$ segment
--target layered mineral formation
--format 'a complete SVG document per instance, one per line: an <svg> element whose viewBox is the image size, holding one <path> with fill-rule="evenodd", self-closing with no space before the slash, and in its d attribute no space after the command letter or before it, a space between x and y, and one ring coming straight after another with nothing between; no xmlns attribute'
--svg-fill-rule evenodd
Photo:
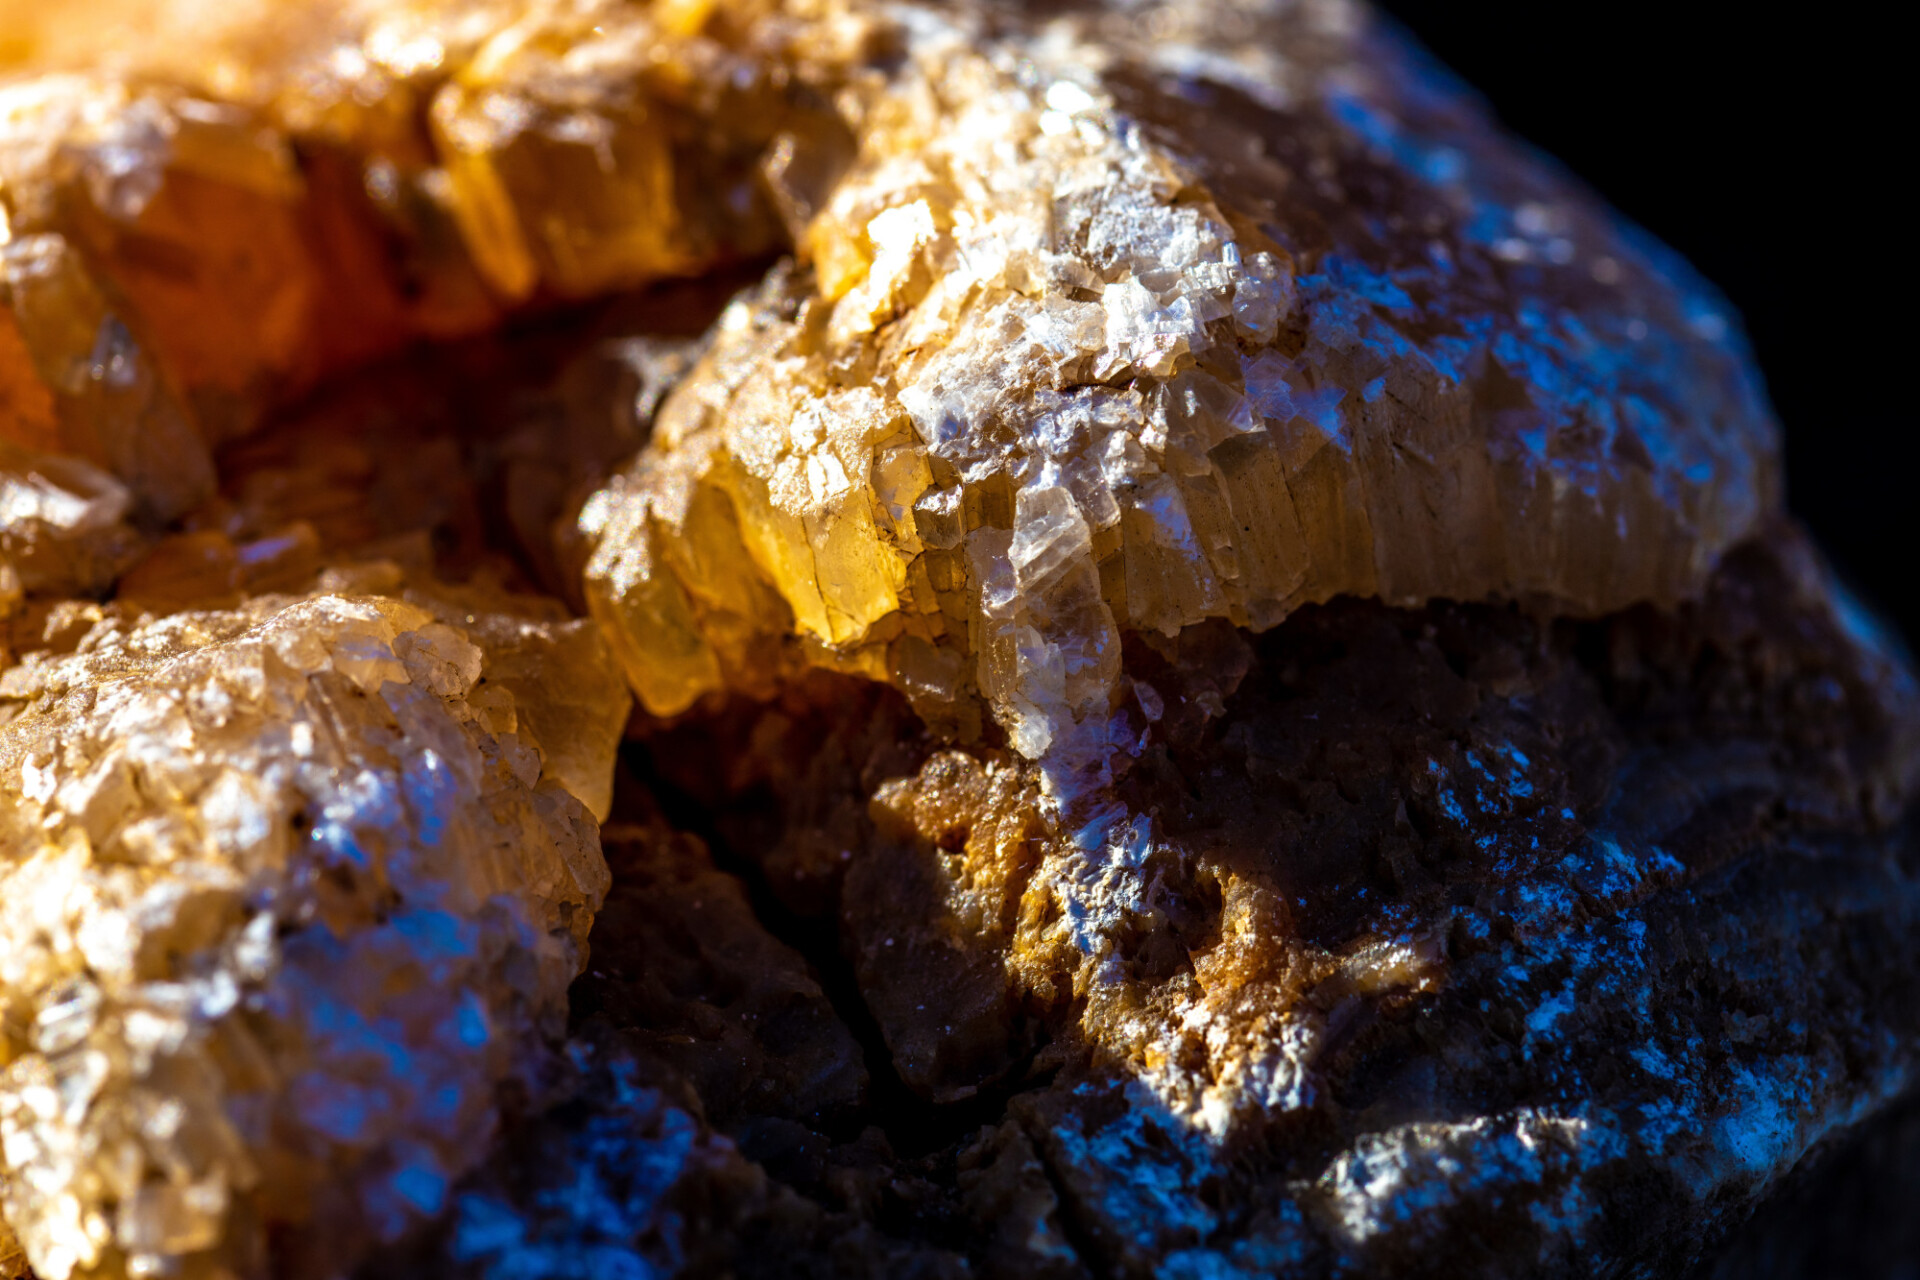
<svg viewBox="0 0 1920 1280"><path fill-rule="evenodd" d="M905 19L899 66L847 126L860 144L847 173L799 236L800 263L722 321L707 362L663 408L650 449L582 517L601 543L588 572L590 599L649 708L672 715L708 691L765 685L771 638L795 638L794 659L890 680L929 718L968 719L983 702L1017 752L1041 763L1048 796L1067 803L1098 791L1127 740L1122 632L1173 634L1212 618L1262 631L1303 603L1349 593L1397 602L1499 596L1584 615L1695 594L1718 553L1753 530L1775 503L1774 430L1720 304L1680 266L1597 212L1580 190L1489 133L1472 102L1342 5L1161 7L1110 22L1094 11L1028 27L988 11ZM1114 25L1152 31L1153 41L1099 38Z"/></svg>
<svg viewBox="0 0 1920 1280"><path fill-rule="evenodd" d="M1908 661L1841 590L1780 509L1776 430L1724 304L1681 263L1497 131L1467 91L1346 0L936 5L859 0L175 0L0 4L0 1214L0 1274L123 1276L684 1274L1006 1276L1672 1272L1692 1265L1786 1176L1915 1087L1920 701Z"/></svg>

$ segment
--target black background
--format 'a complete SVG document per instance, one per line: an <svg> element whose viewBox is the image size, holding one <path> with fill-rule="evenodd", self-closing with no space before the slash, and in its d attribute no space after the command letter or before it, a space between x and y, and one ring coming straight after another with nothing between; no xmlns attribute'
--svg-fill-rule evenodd
<svg viewBox="0 0 1920 1280"><path fill-rule="evenodd" d="M1909 468L1920 365L1910 352L1920 225L1903 190L1920 151L1913 146L1911 93L1920 83L1920 67L1891 27L1891 11L1869 6L1723 6L1716 22L1691 3L1516 4L1439 0L1387 0L1382 6L1485 97L1510 129L1557 157L1624 213L1688 256L1742 313L1785 432L1788 499L1859 592L1901 625L1911 645L1920 640L1920 603L1911 562L1920 548L1920 469Z"/></svg>

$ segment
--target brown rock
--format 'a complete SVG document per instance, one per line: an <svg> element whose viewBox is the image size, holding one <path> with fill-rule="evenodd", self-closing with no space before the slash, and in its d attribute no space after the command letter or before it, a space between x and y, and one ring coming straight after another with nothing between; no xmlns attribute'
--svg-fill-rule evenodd
<svg viewBox="0 0 1920 1280"><path fill-rule="evenodd" d="M1864 1167L1904 1167L1902 1139L1858 1136L1915 1094L1920 693L1912 669L1780 515L1776 432L1724 305L1688 271L1517 145L1364 10L1343 1L880 5L861 0L405 0L151 5L142 43L106 56L88 38L132 19L116 0L18 16L1 1L0 213L0 925L0 1206L42 1274L628 1274L1081 1276L1687 1274L1760 1204L1820 1204L1818 1156L1849 1143ZM548 1052L591 922L593 966L572 985L568 1050ZM1783 1214L1771 1239L1818 1239Z"/></svg>

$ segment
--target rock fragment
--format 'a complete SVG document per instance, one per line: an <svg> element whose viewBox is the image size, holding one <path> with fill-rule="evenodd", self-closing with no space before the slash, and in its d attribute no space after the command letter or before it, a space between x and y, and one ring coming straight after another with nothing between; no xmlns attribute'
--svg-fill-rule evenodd
<svg viewBox="0 0 1920 1280"><path fill-rule="evenodd" d="M147 541L130 522L131 496L112 476L78 459L34 452L0 442L0 617L16 612L30 594L62 599L102 591L135 559Z"/></svg>
<svg viewBox="0 0 1920 1280"><path fill-rule="evenodd" d="M1105 860L1046 829L1034 767L1007 753L926 749L915 771L880 785L837 897L841 945L900 1082L927 1102L899 1132L985 1097L1042 1177L1065 1257L1097 1274L1603 1274L1618 1264L1676 1273L1712 1251L1809 1152L1838 1141L1915 1087L1920 1011L1915 999L1913 802L1920 775L1920 690L1903 658L1837 589L1795 534L1779 530L1730 554L1699 603L1669 613L1644 606L1592 622L1542 622L1505 607L1340 602L1305 609L1265 636L1195 635L1130 660L1160 690L1168 732L1116 785L1131 811L1154 815L1130 865ZM1044 1274L1053 1254L1041 1246L996 1256L1006 1275ZM965 1206L962 1139L942 1193ZM984 1266L996 1226L979 1219L971 1257Z"/></svg>
<svg viewBox="0 0 1920 1280"><path fill-rule="evenodd" d="M372 597L322 593L134 622L104 616L69 654L35 653L1 677L0 784L7 796L0 859L7 1066L0 1080L7 1214L41 1275L260 1271L273 1238L281 1262L333 1266L441 1211L447 1184L482 1157L495 1133L498 1090L536 1068L542 1038L557 1032L593 913L608 887L593 807L604 807L622 710L616 674L587 626L449 594Z"/></svg>
<svg viewBox="0 0 1920 1280"><path fill-rule="evenodd" d="M799 1123L820 1130L845 1120L865 1098L867 1075L861 1047L848 1032L801 955L778 941L758 920L741 881L717 869L700 841L655 819L643 824L614 823L602 831L615 886L601 910L592 972L575 983L570 1005L574 1023L622 1029L630 1052L659 1064L656 1074L678 1076L697 1097L703 1119L728 1133Z"/></svg>

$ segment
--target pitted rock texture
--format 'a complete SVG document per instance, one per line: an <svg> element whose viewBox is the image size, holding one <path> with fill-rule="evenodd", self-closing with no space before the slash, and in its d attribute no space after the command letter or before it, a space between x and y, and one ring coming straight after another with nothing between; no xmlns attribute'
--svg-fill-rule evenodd
<svg viewBox="0 0 1920 1280"><path fill-rule="evenodd" d="M838 691L738 711L710 750L737 763L732 800L701 798L696 722L653 738L637 763L740 867L764 918L800 943L869 1045L872 1081L851 1111L741 1125L731 1071L690 1045L677 1061L626 1051L645 1089L716 1100L706 1124L689 1101L687 1144L726 1143L817 1214L854 1216L870 1234L788 1249L770 1275L896 1266L1008 1276L1678 1274L1709 1258L1809 1150L1843 1143L1916 1085L1920 1008L1914 786L1920 765L1920 696L1900 656L1843 600L1794 534L1781 530L1732 554L1699 603L1672 614L1643 607L1590 622L1544 621L1507 607L1342 602L1309 608L1262 637L1225 632L1158 660L1166 705L1186 722L1122 781L1131 804L1166 821L1139 869L1143 900L1102 955L1081 956L1046 884L1088 872L1084 852L1046 833L1029 764L885 736L861 751L865 727L889 714ZM602 1217L561 1228L527 1206L561 1203L567 1163L502 1199L496 1179L465 1193L542 1223L538 1257L576 1259L617 1242L665 1270L699 1274L715 1241L759 1241L766 1226L698 1227L714 1173L677 1155L610 1242ZM699 1043L730 1044L734 982L711 981L708 1014L636 1014L628 1036L707 1022ZM621 983L645 993L661 978L609 972L576 988L593 994L582 1037L601 1037ZM657 1150L648 1124L606 1119L607 1167L637 1167ZM867 814L814 819L823 784L872 796ZM597 1105L586 1090L529 1133L572 1132ZM796 861L785 821L849 856ZM725 951L766 947L735 914ZM744 891L714 892L707 871L693 881L728 913ZM513 1275L504 1244L479 1274Z"/></svg>

